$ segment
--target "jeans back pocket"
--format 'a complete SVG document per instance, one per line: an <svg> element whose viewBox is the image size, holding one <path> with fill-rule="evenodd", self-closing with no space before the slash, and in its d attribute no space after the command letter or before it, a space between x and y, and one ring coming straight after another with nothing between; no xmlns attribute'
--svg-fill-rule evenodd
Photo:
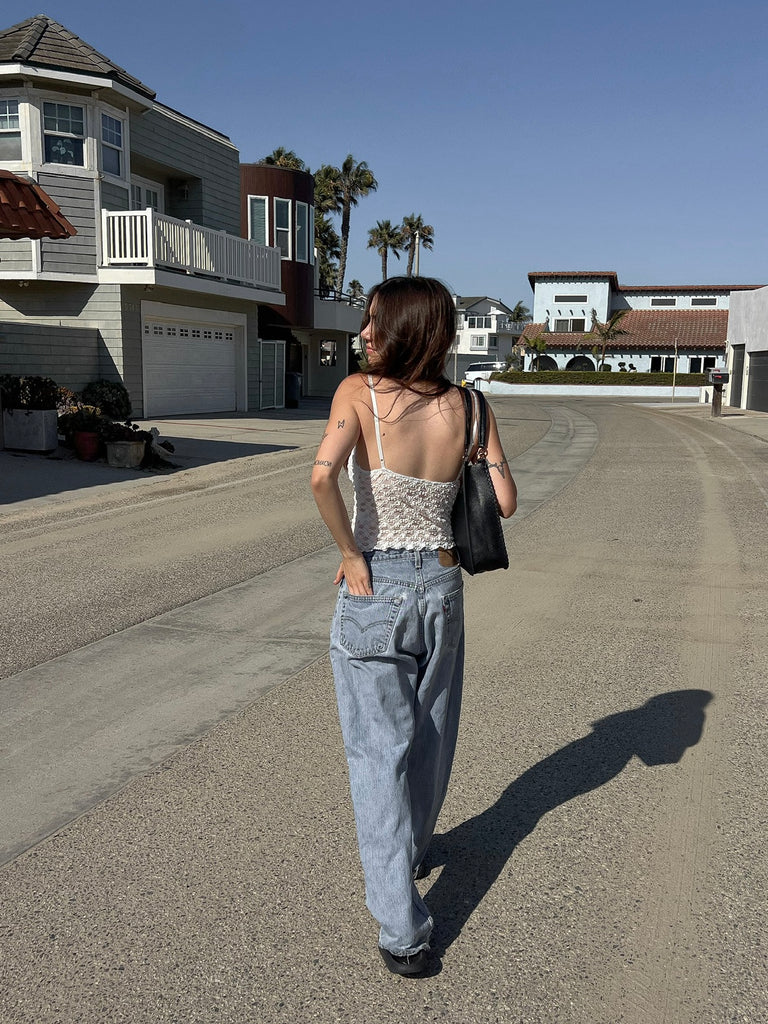
<svg viewBox="0 0 768 1024"><path fill-rule="evenodd" d="M356 596L343 591L340 602L338 629L339 644L350 655L356 657L370 657L382 654L387 650L391 642L398 613L403 601L402 597Z"/></svg>

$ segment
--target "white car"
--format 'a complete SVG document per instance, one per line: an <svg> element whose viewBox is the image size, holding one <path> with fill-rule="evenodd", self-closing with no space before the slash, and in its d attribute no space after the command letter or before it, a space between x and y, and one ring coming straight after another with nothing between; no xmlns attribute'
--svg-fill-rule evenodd
<svg viewBox="0 0 768 1024"><path fill-rule="evenodd" d="M477 380L490 380L491 374L501 372L506 369L506 362L478 362L470 364L465 371L463 381L464 385L474 387Z"/></svg>

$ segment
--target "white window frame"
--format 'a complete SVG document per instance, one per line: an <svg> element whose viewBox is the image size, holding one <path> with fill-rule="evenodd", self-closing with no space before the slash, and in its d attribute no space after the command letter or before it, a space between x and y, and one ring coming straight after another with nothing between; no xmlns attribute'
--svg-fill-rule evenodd
<svg viewBox="0 0 768 1024"><path fill-rule="evenodd" d="M42 121L43 143L42 159L43 163L60 166L86 168L88 164L88 153L87 149L88 137L88 109L85 104L63 103L56 99L43 99L42 104L41 115ZM66 107L70 109L79 109L82 113L82 136L76 133L49 129L45 127L47 106ZM46 148L46 141L48 137L54 138L78 140L82 143L82 163L68 163L47 159ZM55 116L58 118L58 108Z"/></svg>
<svg viewBox="0 0 768 1024"><path fill-rule="evenodd" d="M15 117L17 122L16 126L0 127L0 136L14 137L18 135L19 143L19 156L14 159L8 158L3 162L14 163L23 161L24 147L24 132L22 126L22 103L20 98L7 96L9 97L0 97L0 103L10 105L16 103L16 109L15 116L10 110L6 110L2 116L10 118Z"/></svg>
<svg viewBox="0 0 768 1024"><path fill-rule="evenodd" d="M652 297L650 301L650 306L653 308L673 308L677 306L677 297L666 297L660 296L658 297Z"/></svg>
<svg viewBox="0 0 768 1024"><path fill-rule="evenodd" d="M248 239L254 241L269 247L270 211L269 196L263 195L249 194L247 198L248 202L247 206L248 214ZM251 202L254 199L263 201L264 207L264 211L265 233L263 242L253 238Z"/></svg>
<svg viewBox="0 0 768 1024"><path fill-rule="evenodd" d="M470 351L487 351L487 340L486 335L470 335Z"/></svg>
<svg viewBox="0 0 768 1024"><path fill-rule="evenodd" d="M123 180L126 175L125 144L125 120L110 112L100 111L100 117L101 131L100 135L101 157L101 168L105 174ZM105 127L104 121L105 117L119 125L120 135L120 145L106 141L104 137ZM105 168L104 164L104 150L108 150L118 153L119 170L118 174Z"/></svg>
<svg viewBox="0 0 768 1024"><path fill-rule="evenodd" d="M144 210L151 207L158 213L163 214L165 210L165 188L161 183L132 175L130 185L130 210ZM152 194L156 195L157 205L152 204ZM135 193L136 188L140 190L140 196L137 201Z"/></svg>
<svg viewBox="0 0 768 1024"><path fill-rule="evenodd" d="M273 230L274 234L274 246L281 250L281 259L286 260L293 260L293 254L292 201L283 197L274 197L273 202L274 224ZM288 223L287 227L278 227L278 220L277 211L279 203L286 204L288 215L287 219ZM286 233L287 241L287 255L283 254L281 247L278 241L278 231Z"/></svg>
<svg viewBox="0 0 768 1024"><path fill-rule="evenodd" d="M314 206L310 204L309 207L309 261L311 265L314 265L315 241L315 211Z"/></svg>
<svg viewBox="0 0 768 1024"><path fill-rule="evenodd" d="M307 203L296 201L295 206L295 225L294 229L295 255L296 262L309 263L309 206ZM299 237L300 221L300 214L303 214L304 220L304 237L302 246Z"/></svg>

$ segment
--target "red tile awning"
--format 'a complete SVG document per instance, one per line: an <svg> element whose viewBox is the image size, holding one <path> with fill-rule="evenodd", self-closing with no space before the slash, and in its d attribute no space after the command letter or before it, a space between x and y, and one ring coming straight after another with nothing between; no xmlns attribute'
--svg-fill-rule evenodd
<svg viewBox="0 0 768 1024"><path fill-rule="evenodd" d="M63 215L58 206L39 185L0 168L0 238L9 239L39 239L43 238L60 239L71 237L77 233L75 228Z"/></svg>

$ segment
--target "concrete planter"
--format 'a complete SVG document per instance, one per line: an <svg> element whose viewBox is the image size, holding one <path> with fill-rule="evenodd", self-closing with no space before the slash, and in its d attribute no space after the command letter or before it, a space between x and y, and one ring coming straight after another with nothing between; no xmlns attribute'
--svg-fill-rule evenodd
<svg viewBox="0 0 768 1024"><path fill-rule="evenodd" d="M145 443L142 439L137 441L123 441L107 442L106 446L107 454L107 464L115 468L138 468L144 456Z"/></svg>
<svg viewBox="0 0 768 1024"><path fill-rule="evenodd" d="M4 448L37 452L54 451L58 447L57 426L57 410L36 410L14 409L3 411Z"/></svg>

